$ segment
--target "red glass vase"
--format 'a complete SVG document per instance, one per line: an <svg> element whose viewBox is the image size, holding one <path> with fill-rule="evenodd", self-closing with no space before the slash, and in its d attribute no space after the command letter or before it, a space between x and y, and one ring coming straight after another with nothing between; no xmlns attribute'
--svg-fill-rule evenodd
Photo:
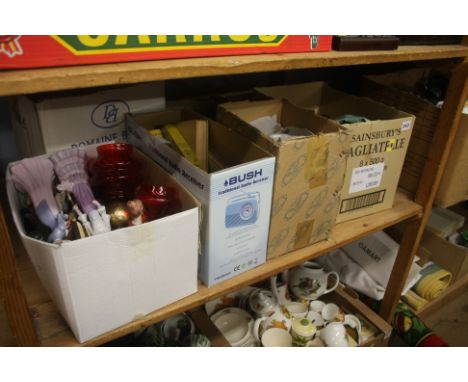
<svg viewBox="0 0 468 382"><path fill-rule="evenodd" d="M95 161L91 162L89 167L90 175L90 183L98 199L104 202L128 200L135 198L135 191L143 180L141 163L133 156L133 145L122 143L100 145L97 148L98 155Z"/></svg>
<svg viewBox="0 0 468 382"><path fill-rule="evenodd" d="M149 220L158 219L181 211L181 203L179 197L178 191L176 188L164 186L155 186L146 185L139 187L136 193L136 197L142 201Z"/></svg>

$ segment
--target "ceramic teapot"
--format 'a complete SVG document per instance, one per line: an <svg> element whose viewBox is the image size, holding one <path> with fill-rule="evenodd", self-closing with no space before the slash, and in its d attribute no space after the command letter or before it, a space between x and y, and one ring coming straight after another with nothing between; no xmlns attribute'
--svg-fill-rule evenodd
<svg viewBox="0 0 468 382"><path fill-rule="evenodd" d="M286 275L289 288L294 295L300 299L309 300L315 300L332 291L339 285L339 275L335 272L325 272L323 268L320 264L311 261L307 261L300 266L292 269ZM332 287L327 288L328 280L331 275L335 277L335 282Z"/></svg>
<svg viewBox="0 0 468 382"><path fill-rule="evenodd" d="M253 328L253 333L256 339L260 340L264 332L271 328L275 328L282 329L288 332L290 331L292 323L290 314L286 307L282 305L277 305L275 311L271 315L258 318L255 322Z"/></svg>
<svg viewBox="0 0 468 382"><path fill-rule="evenodd" d="M274 295L278 303L278 304L282 305L287 306L291 301L288 290L288 286L286 281L287 273L285 272L281 272L282 280L278 280L278 274L271 277L270 280L270 288Z"/></svg>

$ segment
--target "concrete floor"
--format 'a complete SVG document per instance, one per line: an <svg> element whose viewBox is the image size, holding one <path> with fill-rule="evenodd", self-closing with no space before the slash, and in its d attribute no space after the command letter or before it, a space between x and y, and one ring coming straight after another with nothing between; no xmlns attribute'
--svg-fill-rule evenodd
<svg viewBox="0 0 468 382"><path fill-rule="evenodd" d="M451 346L468 346L468 291L448 304L444 308L433 314L426 320L426 324L431 328Z"/></svg>

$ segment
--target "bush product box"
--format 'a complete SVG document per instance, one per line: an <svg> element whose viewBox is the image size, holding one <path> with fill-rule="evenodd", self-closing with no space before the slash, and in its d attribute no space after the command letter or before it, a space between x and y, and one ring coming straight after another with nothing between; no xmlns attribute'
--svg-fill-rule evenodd
<svg viewBox="0 0 468 382"><path fill-rule="evenodd" d="M430 254L430 260L441 266L444 269L452 273L452 283L464 277L468 272L468 248L458 245L431 232L426 229L421 240L421 247L428 251Z"/></svg>
<svg viewBox="0 0 468 382"><path fill-rule="evenodd" d="M331 229L334 225L339 206L340 196L346 168L346 160L350 145L350 136L345 128L332 121L316 115L311 111L296 107L285 101L269 100L265 101L227 103L219 106L217 119L241 133L276 157L276 166L271 219L268 246L268 259L274 258L283 254L327 238ZM262 133L249 123L259 118L276 115L282 126L294 126L307 129L314 134L310 136L298 136L288 140L279 142Z"/></svg>
<svg viewBox="0 0 468 382"><path fill-rule="evenodd" d="M173 109L167 111L127 116L128 140L156 161L191 191L202 202L201 249L201 256L199 260L199 277L207 286L211 286L257 266L265 262L271 206L275 159L262 149L221 124L184 109ZM207 172L194 165L158 138L148 134L147 130L159 125L201 119L208 120L209 152L226 166L216 172Z"/></svg>
<svg viewBox="0 0 468 382"><path fill-rule="evenodd" d="M7 186L8 198L15 224L32 263L42 283L79 342L84 342L127 323L189 295L197 291L198 232L199 218L199 202L173 178L147 157L135 150L136 155L144 163L147 182L177 187L182 204L182 212L137 226L120 229L106 233L60 244L52 244L34 239L26 235L20 216L18 194L7 172Z"/></svg>
<svg viewBox="0 0 468 382"><path fill-rule="evenodd" d="M415 117L411 115L367 98L350 95L334 89L322 82L317 82L257 89L262 93L273 98L286 99L299 106L313 110L318 114L333 119L347 115L362 116L366 117L369 121L343 125L350 130L352 137L351 149L347 163L347 167L342 196L337 222L341 222L364 216L392 207L401 171L410 139Z"/></svg>
<svg viewBox="0 0 468 382"><path fill-rule="evenodd" d="M161 110L165 108L164 82L149 83L104 90L87 90L69 95L58 95L20 96L13 98L12 113L12 123L20 157L28 157L51 153L67 147L82 147L124 139L125 123L124 119L127 112L140 112Z"/></svg>
<svg viewBox="0 0 468 382"><path fill-rule="evenodd" d="M0 35L0 69L30 68L118 62L153 60L176 58L201 57L269 53L281 53L327 51L331 51L332 35L172 35L39 35L35 36L27 35Z"/></svg>
<svg viewBox="0 0 468 382"><path fill-rule="evenodd" d="M434 132L440 117L441 109L430 102L414 93L418 82L427 74L427 70L419 69L414 69L401 72L390 73L383 75L368 76L361 81L359 92L378 101L412 114L416 116L411 140L400 180L400 185L411 192L415 193L426 162L428 158ZM461 117L460 123L447 163L434 203L440 207L447 207L468 199L468 103L467 103Z"/></svg>

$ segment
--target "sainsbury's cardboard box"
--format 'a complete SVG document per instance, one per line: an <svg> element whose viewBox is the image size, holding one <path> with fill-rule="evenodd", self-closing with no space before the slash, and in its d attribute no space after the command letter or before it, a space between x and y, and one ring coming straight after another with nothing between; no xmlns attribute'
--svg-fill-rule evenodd
<svg viewBox="0 0 468 382"><path fill-rule="evenodd" d="M341 202L336 222L342 222L371 214L392 207L415 118L410 114L403 112L367 98L350 95L334 89L322 82L317 82L257 89L263 94L276 99L286 99L294 104L314 111L318 114L334 120L345 115L365 116L369 121L350 124L344 124L350 131L352 138L350 154L347 163L347 167Z"/></svg>
<svg viewBox="0 0 468 382"><path fill-rule="evenodd" d="M299 108L287 102L275 100L225 103L218 108L218 120L242 134L276 157L276 164L272 211L268 243L268 259L274 258L283 254L327 238L332 227L334 226L338 210L345 172L347 155L350 145L350 136L346 128L316 114L311 111ZM297 136L285 141L276 141L249 124L259 118L277 115L278 121L284 126L294 126L312 131L312 136Z"/></svg>
<svg viewBox="0 0 468 382"><path fill-rule="evenodd" d="M182 206L181 212L137 226L129 227L77 240L53 244L37 240L27 235L21 221L19 195L11 180L9 170L6 177L8 198L15 225L30 259L42 283L79 342L84 342L198 291L197 271L199 228L199 202L178 182L153 161L135 150L137 156L145 166L145 175L148 182L166 185L177 188ZM92 155L96 155L94 147L87 151Z"/></svg>
<svg viewBox="0 0 468 382"><path fill-rule="evenodd" d="M199 277L208 287L258 266L266 261L267 242L270 217L275 158L262 149L235 132L219 123L185 109L169 109L161 112L127 115L128 140L144 152L169 172L202 202L201 253L199 264ZM223 166L215 171L207 171L195 165L157 137L150 135L147 130L159 126L193 120L204 120L208 122L209 153Z"/></svg>
<svg viewBox="0 0 468 382"><path fill-rule="evenodd" d="M111 89L99 90L86 90L58 95L19 96L12 99L11 117L19 158L41 155L45 153L52 153L61 149L73 147L82 148L91 145L102 144L125 139L125 113L130 112L141 112L161 110L165 108L165 102L164 81L134 85Z"/></svg>

